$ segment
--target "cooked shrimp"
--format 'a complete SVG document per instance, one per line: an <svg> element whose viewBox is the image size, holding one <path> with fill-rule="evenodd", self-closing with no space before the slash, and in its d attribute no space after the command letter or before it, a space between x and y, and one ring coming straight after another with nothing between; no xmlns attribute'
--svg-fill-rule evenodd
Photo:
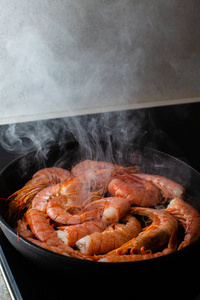
<svg viewBox="0 0 200 300"><path fill-rule="evenodd" d="M174 197L182 198L183 195L185 191L184 187L176 182L163 176L148 174L136 174L135 176L146 180L155 184L161 191L162 195L166 200L176 198Z"/></svg>
<svg viewBox="0 0 200 300"><path fill-rule="evenodd" d="M166 248L161 252L151 253L145 252L142 254L123 255L119 255L115 253L106 254L103 258L101 256L100 259L97 261L102 262L125 262L138 261L150 259L158 257L172 253L176 251L177 247L177 235L175 230L174 230L169 240L168 247Z"/></svg>
<svg viewBox="0 0 200 300"><path fill-rule="evenodd" d="M49 201L55 197L60 196L58 195L65 197L63 198L67 198L67 205L73 205L74 202L75 206L77 203L84 203L87 199L91 199L93 195L94 197L96 193L86 192L81 193L81 191L78 192L78 188L76 194L74 191L74 194L68 193L65 194L67 195L61 195L61 184L57 184L46 188L39 192L34 198L32 202L32 208L35 208L40 210L46 212L47 205Z"/></svg>
<svg viewBox="0 0 200 300"><path fill-rule="evenodd" d="M111 171L118 168L122 168L120 165L114 164L107 162L98 161L90 160L85 160L77 164L73 167L71 171L74 176L79 176L87 172L92 169L100 170L101 169L106 169Z"/></svg>
<svg viewBox="0 0 200 300"><path fill-rule="evenodd" d="M106 169L102 169L100 170L92 170L85 173L77 177L76 177L69 181L62 184L61 185L60 194L63 195L73 195L78 193L89 192L98 192L102 193L107 187L111 179L111 176L110 171L104 170ZM74 200L71 200L69 204L73 204ZM76 203L77 205L82 204L84 203L82 202L80 203Z"/></svg>
<svg viewBox="0 0 200 300"><path fill-rule="evenodd" d="M27 221L34 236L41 241L53 246L57 246L63 244L63 242L59 239L55 230L50 226L49 221L47 218L47 215L43 212L39 210L35 209L29 209L28 211L27 209L26 215Z"/></svg>
<svg viewBox="0 0 200 300"><path fill-rule="evenodd" d="M8 198L12 200L12 201L9 206L9 212L10 216L16 213L17 210L19 210L18 213L26 207L30 205L32 200L37 193L46 187L57 184L58 183L64 182L74 177L69 171L61 168L53 167L51 168L45 168L38 171L34 174L32 179L27 182L21 189L17 191Z"/></svg>
<svg viewBox="0 0 200 300"><path fill-rule="evenodd" d="M128 167L124 167L120 165L107 162L91 160L84 160L73 167L71 171L73 175L78 176L79 176L93 169L96 170L106 169L108 172L108 170L111 172L118 170L119 171L125 170L127 172L135 172L139 169L138 168L137 166Z"/></svg>
<svg viewBox="0 0 200 300"><path fill-rule="evenodd" d="M17 233L18 234L26 238L31 238L33 237L33 233L31 231L28 227L28 223L25 216L23 216L19 221L18 219L17 225L14 229Z"/></svg>
<svg viewBox="0 0 200 300"><path fill-rule="evenodd" d="M73 247L74 247L76 242L80 239L87 235L89 235L95 232L101 232L106 229L107 225L107 222L106 222L101 219L97 220L91 221L88 222L84 222L83 224L74 225L70 226L63 226L59 227L59 230L57 230L58 237L67 245Z"/></svg>
<svg viewBox="0 0 200 300"><path fill-rule="evenodd" d="M101 218L108 223L116 222L120 219L127 213L130 208L129 201L123 198L113 197L108 198L94 201L93 204L86 206L87 209L84 209L77 214L73 215L68 211L65 210L70 207L67 202L67 196L58 196L49 200L47 205L46 212L49 217L56 222L63 224L79 224L88 221Z"/></svg>
<svg viewBox="0 0 200 300"><path fill-rule="evenodd" d="M179 245L178 250L182 249L196 240L200 237L200 213L193 207L189 204L182 200L177 198L176 198L171 201L166 210L166 211L174 216L183 227L184 227L185 231L184 241Z"/></svg>
<svg viewBox="0 0 200 300"><path fill-rule="evenodd" d="M104 192L104 188L107 186L110 181L110 173L105 170L98 171L90 171L86 173L63 183L57 184L46 188L39 192L34 198L32 202L32 207L41 210L45 212L48 201L52 198L56 196L63 195L67 197L67 204L72 205L82 205L84 202L93 197Z"/></svg>
<svg viewBox="0 0 200 300"><path fill-rule="evenodd" d="M133 204L139 206L154 206L158 204L161 200L161 196L160 191L156 185L144 179L140 178L135 175L123 176L123 175L118 178L116 178L112 179L108 187L108 190L110 194L118 197L121 197L125 198L130 201L130 204Z"/></svg>
<svg viewBox="0 0 200 300"><path fill-rule="evenodd" d="M102 209L97 209L82 213L80 210L79 214L71 214L70 210L69 212L70 206L69 204L68 206L67 197L63 195L61 196L57 196L49 200L49 201L46 207L46 212L49 217L54 221L61 224L66 224L70 225L80 224L84 222L96 219L100 219L102 215Z"/></svg>
<svg viewBox="0 0 200 300"><path fill-rule="evenodd" d="M103 209L102 219L108 222L109 223L113 223L118 221L127 213L130 208L130 205L128 200L124 198L116 197L109 197L105 198L101 198L103 199L96 200L91 203L87 205L83 209L84 213L86 211L97 209L100 208L104 208Z"/></svg>
<svg viewBox="0 0 200 300"><path fill-rule="evenodd" d="M35 239L31 237L27 237L27 239L36 244L39 246L57 253L73 257L85 259L90 259L85 256L67 245L66 246L60 238L59 238L57 233L49 223L49 222L45 213L36 209L29 209L26 213L26 217L31 230L34 235L38 240Z"/></svg>
<svg viewBox="0 0 200 300"><path fill-rule="evenodd" d="M132 238L138 235L141 230L141 225L139 221L134 217L130 215L127 215L121 220L122 224L116 223L111 224L105 231L101 232L103 233L96 232L90 235L85 236L76 242L76 246L77 246L81 253L88 255L99 254L105 253L114 249L120 246Z"/></svg>
<svg viewBox="0 0 200 300"><path fill-rule="evenodd" d="M39 240L37 240L33 238L27 238L29 241L43 248L48 250L62 255L76 258L81 259L88 260L92 260L91 258L68 246L63 244L57 246L53 246Z"/></svg>
<svg viewBox="0 0 200 300"><path fill-rule="evenodd" d="M178 228L178 223L175 218L164 210L159 210L155 209L138 207L133 207L135 208L131 208L131 213L136 214L143 216L147 216L149 218L153 221L151 225L147 227L135 238L131 240L125 244L121 247L115 250L117 254L125 254L129 249L133 255L133 253L141 253L145 249L149 250L154 251L165 245L168 242L173 231L177 232Z"/></svg>

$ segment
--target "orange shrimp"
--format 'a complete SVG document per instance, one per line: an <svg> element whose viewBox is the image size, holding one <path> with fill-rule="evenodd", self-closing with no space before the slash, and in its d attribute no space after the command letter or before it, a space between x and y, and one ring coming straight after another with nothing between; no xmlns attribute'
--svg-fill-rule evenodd
<svg viewBox="0 0 200 300"><path fill-rule="evenodd" d="M84 174L74 178L71 180L62 184L61 185L60 194L63 195L75 195L86 192L92 192L97 194L101 194L105 192L110 181L111 175L110 171L104 170L106 169L102 169L100 170L92 170L85 173ZM69 204L72 204L81 205L83 204L83 201L76 200L73 198L68 200Z"/></svg>
<svg viewBox="0 0 200 300"><path fill-rule="evenodd" d="M122 197L127 199L131 202L129 203L139 206L154 206L158 204L161 200L161 196L160 191L156 185L144 179L140 178L135 175L123 175L121 176L116 176L119 178L116 178L112 179L108 187L108 190L111 195L114 195L118 197Z"/></svg>
<svg viewBox="0 0 200 300"><path fill-rule="evenodd" d="M73 247L74 247L77 241L87 235L89 235L95 232L102 232L107 226L107 222L106 222L101 219L92 221L88 222L85 222L81 224L69 226L62 226L57 228L60 230L57 230L58 237L67 245Z"/></svg>
<svg viewBox="0 0 200 300"><path fill-rule="evenodd" d="M71 171L73 175L78 176L79 176L93 169L96 170L106 169L108 171L112 172L116 170L121 171L125 170L127 172L135 172L139 169L138 168L137 166L128 167L124 167L120 165L107 162L90 160L84 160L73 167Z"/></svg>
<svg viewBox="0 0 200 300"><path fill-rule="evenodd" d="M48 201L52 198L56 196L62 195L67 196L67 205L82 205L88 200L92 199L100 194L104 193L104 190L110 181L110 173L103 169L99 171L90 171L86 173L63 183L60 183L46 188L39 192L34 198L32 202L32 207L41 210L45 212Z"/></svg>
<svg viewBox="0 0 200 300"><path fill-rule="evenodd" d="M50 245L44 242L42 242L33 238L27 238L29 241L38 246L53 252L66 256L81 259L88 260L92 260L91 258L68 246L63 244L56 246Z"/></svg>
<svg viewBox="0 0 200 300"><path fill-rule="evenodd" d="M184 241L179 245L178 250L182 249L196 240L200 237L200 213L193 207L189 204L182 200L178 198L176 198L171 201L166 210L166 211L174 216L183 227L184 227L185 231Z"/></svg>
<svg viewBox="0 0 200 300"><path fill-rule="evenodd" d="M46 208L46 212L49 217L53 220L58 223L65 224L79 224L88 221L101 218L108 223L116 222L120 219L127 213L130 208L129 201L123 198L113 197L108 198L94 201L92 204L88 205L78 214L73 215L68 211L65 210L69 207L66 196L58 196L51 199L48 203Z"/></svg>
<svg viewBox="0 0 200 300"><path fill-rule="evenodd" d="M25 216L23 216L19 221L18 219L17 225L14 229L17 233L18 234L26 238L31 238L33 237L33 233L28 229L28 223Z"/></svg>
<svg viewBox="0 0 200 300"><path fill-rule="evenodd" d="M66 193L65 195L61 195L61 184L57 184L52 186L51 186L44 189L37 194L34 198L32 202L32 208L35 208L40 210L46 212L46 208L49 201L55 197L59 196L63 196L66 200L66 205L78 205L85 202L88 199L92 199L92 197L96 195L96 193L88 192L82 192L78 190L78 184L77 187L77 192L71 193Z"/></svg>
<svg viewBox="0 0 200 300"><path fill-rule="evenodd" d="M162 195L166 200L168 199L172 199L177 197L181 199L185 191L184 187L176 182L163 176L148 174L136 174L135 176L146 180L153 183L154 184L161 190Z"/></svg>
<svg viewBox="0 0 200 300"><path fill-rule="evenodd" d="M119 255L116 253L109 253L105 255L99 259L97 258L98 262L124 262L139 261L144 260L151 259L165 255L175 252L177 248L177 235L175 229L169 239L168 247L163 250L164 251L154 253L148 252L147 253L145 252L142 254L123 255Z"/></svg>
<svg viewBox="0 0 200 300"><path fill-rule="evenodd" d="M125 244L121 247L115 250L116 253L121 254L126 254L130 250L132 255L138 253L144 253L144 249L154 251L165 245L169 240L170 237L174 231L177 233L178 227L178 223L175 218L164 210L159 210L155 209L138 207L133 207L135 208L131 208L131 213L149 217L153 221L151 225L147 227L135 238L131 240Z"/></svg>
<svg viewBox="0 0 200 300"><path fill-rule="evenodd" d="M48 245L57 246L63 244L63 242L59 239L57 234L55 230L51 227L48 218L47 220L47 215L43 212L39 210L35 209L31 209L27 210L26 215L27 221L32 232L36 238L43 242L47 243Z"/></svg>
<svg viewBox="0 0 200 300"><path fill-rule="evenodd" d="M62 196L58 196L51 199L49 201L46 208L46 212L49 217L54 221L61 224L66 224L71 225L80 224L84 222L96 219L100 219L102 215L102 211L101 209L97 209L90 211L81 213L81 210L79 214L71 214L70 210L69 212L70 206L69 204L68 206L67 197L63 195Z"/></svg>
<svg viewBox="0 0 200 300"><path fill-rule="evenodd" d="M125 243L125 242L138 235L141 230L141 225L139 221L134 217L130 215L126 215L121 221L121 224L117 223L111 224L106 230L101 233L97 232L93 233L82 238L76 242L76 245L80 251L86 255L100 254L105 253L118 247Z"/></svg>
<svg viewBox="0 0 200 300"><path fill-rule="evenodd" d="M128 212L130 208L130 204L128 200L124 198L116 197L106 197L108 198L104 198L97 200L96 200L89 204L84 207L83 210L84 212L100 208L103 208L102 219L109 223L112 223L117 222Z"/></svg>
<svg viewBox="0 0 200 300"><path fill-rule="evenodd" d="M81 259L89 259L89 258L75 250L67 245L66 246L60 238L59 238L57 233L49 223L49 221L45 213L39 210L35 209L29 209L26 213L26 218L31 230L34 235L38 240L35 239L31 237L26 237L28 240L39 246L57 253Z"/></svg>
<svg viewBox="0 0 200 300"><path fill-rule="evenodd" d="M21 189L17 191L8 198L12 200L9 205L9 215L11 216L15 214L18 210L19 215L20 211L31 204L32 200L37 193L46 187L57 184L58 183L64 182L74 177L69 171L61 168L53 167L51 168L45 168L38 171L34 174L32 179L27 182Z"/></svg>

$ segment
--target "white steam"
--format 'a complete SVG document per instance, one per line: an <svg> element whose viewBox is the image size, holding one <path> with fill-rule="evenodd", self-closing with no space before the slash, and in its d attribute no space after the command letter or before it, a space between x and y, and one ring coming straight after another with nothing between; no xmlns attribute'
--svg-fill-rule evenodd
<svg viewBox="0 0 200 300"><path fill-rule="evenodd" d="M145 130L141 129L144 122L145 115L144 111L137 111L133 112L123 111L124 112L109 113L76 117L72 117L60 119L21 123L7 125L0 127L0 143L3 148L10 152L23 155L35 150L37 159L41 159L42 160L48 158L48 153L54 145L58 145L62 149L65 145L78 142L79 146L80 159L90 159L105 160L113 162L117 161L119 163L123 161L123 156L129 153L129 148L133 142L138 142L145 134ZM62 159L59 157L59 163L62 163Z"/></svg>
<svg viewBox="0 0 200 300"><path fill-rule="evenodd" d="M90 1L86 0L66 1L1 1L0 36L0 57L1 61L0 78L0 84L1 104L0 117L39 115L67 111L73 111L79 109L113 106L134 103L140 101L147 101L199 96L200 91L199 78L200 74L199 35L199 12L200 8L198 0L161 1L131 0L116 0Z"/></svg>

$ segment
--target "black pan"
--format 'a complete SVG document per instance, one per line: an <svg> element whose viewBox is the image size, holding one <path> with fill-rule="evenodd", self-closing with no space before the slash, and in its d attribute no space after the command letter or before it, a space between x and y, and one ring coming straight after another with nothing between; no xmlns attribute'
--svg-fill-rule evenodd
<svg viewBox="0 0 200 300"><path fill-rule="evenodd" d="M49 268L64 272L77 272L85 274L92 272L105 275L116 270L118 275L120 271L127 275L130 271L148 273L157 266L158 270L167 270L166 275L170 268L178 271L179 277L183 275L185 268L195 274L194 267L199 265L200 239L189 246L177 252L161 257L149 260L136 262L116 263L101 263L90 261L86 261L60 255L44 249L37 246L22 237L18 238L16 233L13 229L13 225L7 220L8 202L1 199L0 206L0 226L5 235L12 245L23 255L35 263L45 268ZM134 145L122 163L127 165L133 162L133 161L140 165L142 172L162 175L176 181L181 184L186 188L189 200L200 212L200 174L185 163L176 158L152 149ZM34 151L12 162L0 173L0 197L6 198L25 184L38 169L56 165L61 166L60 150L56 146L49 154L47 159L38 160L38 156ZM62 167L71 168L71 166L78 162L80 158L80 154L77 144L71 144L65 151L65 158ZM119 163L120 158L116 156L115 159Z"/></svg>

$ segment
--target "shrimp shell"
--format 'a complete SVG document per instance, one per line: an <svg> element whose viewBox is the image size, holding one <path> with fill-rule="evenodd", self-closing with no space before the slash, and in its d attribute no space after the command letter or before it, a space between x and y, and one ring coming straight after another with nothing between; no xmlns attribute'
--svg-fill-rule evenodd
<svg viewBox="0 0 200 300"><path fill-rule="evenodd" d="M101 209L96 209L91 211L85 212L80 211L79 214L71 214L68 210L67 212L67 207L69 207L66 196L62 195L63 196L57 196L49 200L49 201L46 208L46 212L49 217L54 221L61 224L75 225L78 224L88 221L96 219L100 219L102 215Z"/></svg>
<svg viewBox="0 0 200 300"><path fill-rule="evenodd" d="M99 170L104 169L110 170L110 172L116 169L123 168L122 166L115 164L107 162L99 161L87 160L85 160L77 164L72 168L71 172L74 176L78 176L82 175L87 172L93 169Z"/></svg>
<svg viewBox="0 0 200 300"><path fill-rule="evenodd" d="M55 230L50 226L49 222L45 213L39 210L35 209L29 209L28 211L27 209L26 215L27 221L34 236L42 242L44 242L52 246L57 246L63 244L63 242L59 239L57 234Z"/></svg>
<svg viewBox="0 0 200 300"><path fill-rule="evenodd" d="M35 196L38 193L46 187L54 185L58 183L64 182L75 177L69 171L61 168L55 167L51 167L53 168L45 168L38 171L33 175L32 179L27 182L21 189L17 191L8 198L12 200L9 205L9 214L10 216L16 213L18 209L18 213L26 207L30 205Z"/></svg>
<svg viewBox="0 0 200 300"><path fill-rule="evenodd" d="M183 227L184 227L185 231L184 241L179 245L178 250L179 250L190 244L195 241L200 237L200 215L198 211L193 207L189 204L182 200L177 198L176 198L171 201L166 210L169 213L174 216Z"/></svg>
<svg viewBox="0 0 200 300"><path fill-rule="evenodd" d="M83 210L85 212L91 210L97 209L99 208L103 208L103 210L102 219L111 224L118 221L129 211L130 207L129 201L127 199L118 197L106 197L108 198L104 198L97 200L96 200L89 204L84 207Z"/></svg>
<svg viewBox="0 0 200 300"><path fill-rule="evenodd" d="M136 253L140 254L145 249L153 251L158 249L166 244L169 240L171 235L174 230L177 234L178 227L178 223L175 218L164 210L159 210L148 208L137 207L133 207L130 211L132 214L136 214L149 217L153 221L151 225L147 227L135 238L131 240L125 244L121 247L115 250L116 253L121 254L125 254L130 249L132 253Z"/></svg>
<svg viewBox="0 0 200 300"><path fill-rule="evenodd" d="M132 176L122 176L118 178L114 178L110 183L108 187L108 190L111 195L114 195L118 197L122 197L125 198L130 201L130 204L133 204L139 206L154 206L158 204L161 200L161 196L160 191L157 186L150 182L144 179L139 178L135 175L130 175Z"/></svg>
<svg viewBox="0 0 200 300"><path fill-rule="evenodd" d="M67 245L73 247L74 247L77 241L87 235L89 235L95 232L102 232L107 226L107 222L105 222L101 219L99 220L91 221L76 225L68 226L63 226L59 227L59 230L57 230L58 237Z"/></svg>
<svg viewBox="0 0 200 300"><path fill-rule="evenodd" d="M99 171L90 171L82 175L75 177L70 180L66 181L63 183L59 183L48 187L39 192L34 198L32 202L32 208L36 208L45 212L48 203L50 199L59 196L67 196L67 205L82 205L90 199L97 195L102 193L104 187L107 186L110 180L110 174L105 170L101 170Z"/></svg>
<svg viewBox="0 0 200 300"><path fill-rule="evenodd" d="M159 257L175 252L177 248L177 235L175 230L174 230L169 240L168 247L163 250L162 252L150 253L137 254L127 255L119 255L115 253L113 253L105 255L98 260L98 262L125 262L138 261L151 259Z"/></svg>
<svg viewBox="0 0 200 300"><path fill-rule="evenodd" d="M140 178L145 179L150 182L154 183L161 191L163 196L166 200L168 199L172 199L177 197L181 199L185 191L185 188L180 184L174 181L163 176L148 174L136 174L135 176Z"/></svg>
<svg viewBox="0 0 200 300"><path fill-rule="evenodd" d="M127 215L120 221L126 224L112 223L106 230L101 233L97 232L87 236L77 241L76 244L81 253L88 255L98 254L102 254L112 250L120 246L132 238L138 235L141 230L141 225L139 221L134 217L130 215Z"/></svg>

